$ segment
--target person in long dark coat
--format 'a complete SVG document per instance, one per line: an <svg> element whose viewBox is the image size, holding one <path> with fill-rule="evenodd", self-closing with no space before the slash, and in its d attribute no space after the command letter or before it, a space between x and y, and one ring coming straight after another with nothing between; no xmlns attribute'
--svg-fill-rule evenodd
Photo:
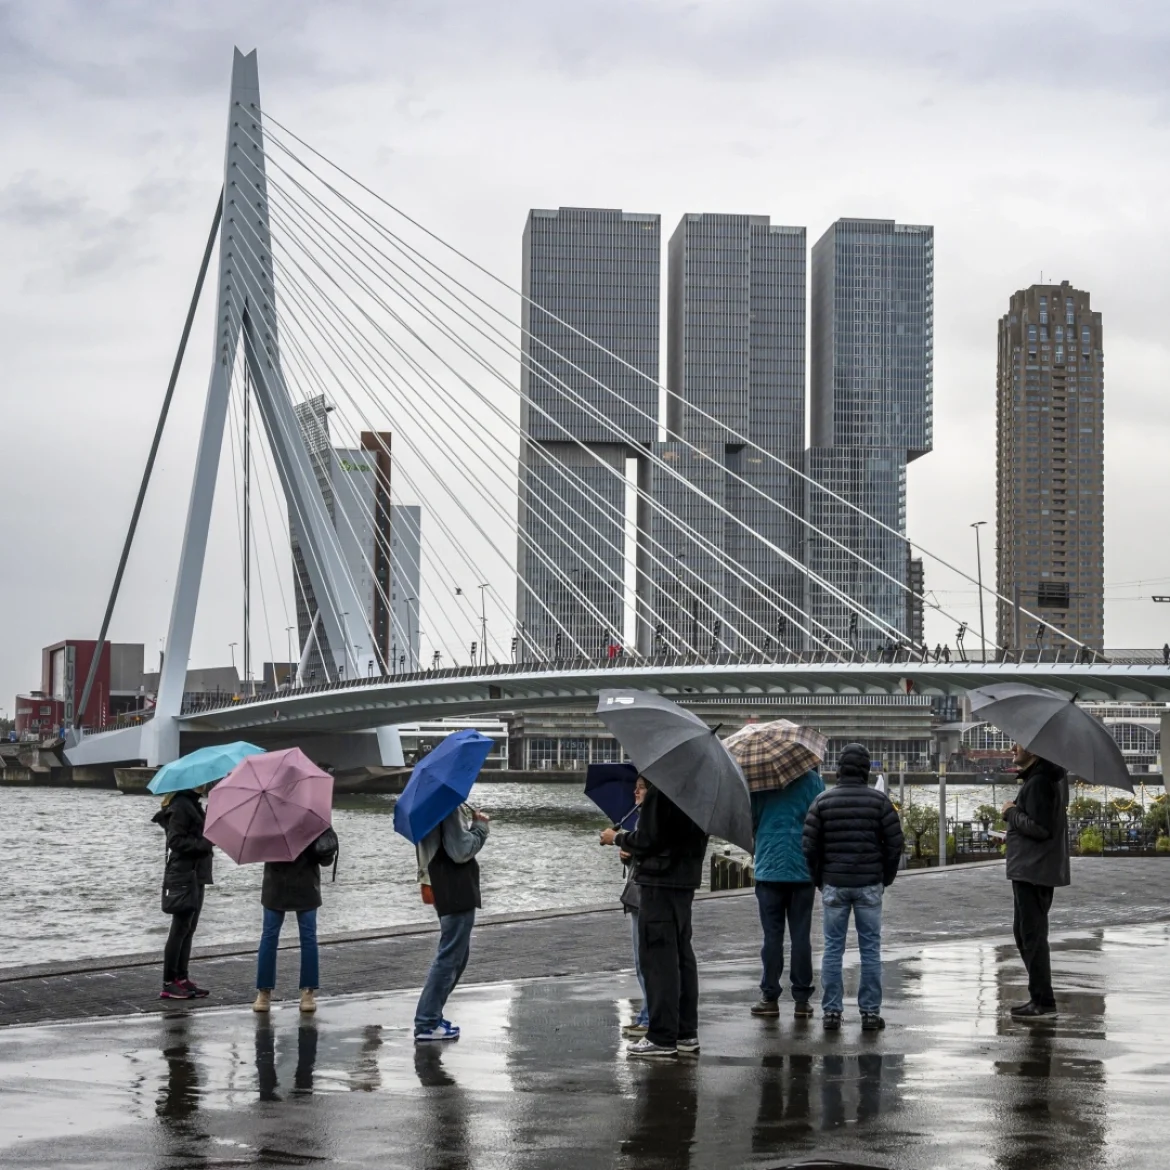
<svg viewBox="0 0 1170 1170"><path fill-rule="evenodd" d="M1050 910L1056 887L1069 885L1071 880L1067 816L1068 791L1066 770L1015 744L1014 757L1022 784L1015 800L1004 805L1003 815L1007 825L1006 846L1006 875L1013 885L1015 941L1028 975L1029 1001L1012 1009L1011 1015L1019 1020L1055 1014L1057 1009L1052 981L1048 935Z"/></svg>
<svg viewBox="0 0 1170 1170"><path fill-rule="evenodd" d="M213 883L213 844L203 836L205 813L199 798L202 790L187 790L164 796L162 806L151 820L164 829L167 849L163 888L163 909L171 915L171 925L164 951L163 987L159 998L172 999L190 999L207 997L208 990L197 986L189 977L189 964L193 940L200 918L206 886Z"/></svg>
<svg viewBox="0 0 1170 1170"><path fill-rule="evenodd" d="M314 841L294 861L265 863L261 897L264 912L262 932L257 961L257 996L252 1008L257 1012L269 1012L271 1004L271 994L275 987L277 956L280 935L286 913L296 913L300 943L300 1012L311 1013L316 1011L315 993L319 986L319 954L317 934L317 910L322 906L320 865L317 859L317 845Z"/></svg>

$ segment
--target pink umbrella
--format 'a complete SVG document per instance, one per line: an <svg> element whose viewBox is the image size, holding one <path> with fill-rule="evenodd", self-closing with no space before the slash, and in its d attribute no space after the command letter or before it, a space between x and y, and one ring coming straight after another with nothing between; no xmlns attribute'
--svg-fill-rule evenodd
<svg viewBox="0 0 1170 1170"><path fill-rule="evenodd" d="M298 748L247 757L214 788L208 801L204 835L238 863L281 862L294 860L331 825L333 778L314 765Z"/></svg>

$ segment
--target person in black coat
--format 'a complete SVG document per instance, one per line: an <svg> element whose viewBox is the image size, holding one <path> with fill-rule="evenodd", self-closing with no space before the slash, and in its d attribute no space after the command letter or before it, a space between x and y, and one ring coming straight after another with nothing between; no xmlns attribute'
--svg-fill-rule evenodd
<svg viewBox="0 0 1170 1170"><path fill-rule="evenodd" d="M199 797L203 789L167 794L152 821L164 829L166 840L166 858L163 887L163 910L171 915L171 925L164 951L163 987L159 998L172 999L204 998L210 993L189 979L189 963L194 935L200 918L206 886L213 883L213 844L203 836L205 813Z"/></svg>
<svg viewBox="0 0 1170 1170"><path fill-rule="evenodd" d="M861 956L861 977L858 999L864 1031L882 1030L881 913L884 890L896 877L905 844L900 819L887 795L869 786L870 754L862 744L852 743L843 748L838 762L835 786L817 797L807 815L801 844L814 882L822 891L824 946L821 971L823 1023L826 1030L839 1030L843 1005L842 961L851 911L854 919Z"/></svg>
<svg viewBox="0 0 1170 1170"><path fill-rule="evenodd" d="M311 1013L316 1011L315 991L319 988L319 952L317 934L317 911L322 904L321 873L317 842L313 842L292 862L265 862L262 888L263 924L257 962L257 996L253 1006L254 1011L264 1013L270 1010L272 992L275 986L277 955L280 935L286 912L296 912L300 943L300 1012Z"/></svg>
<svg viewBox="0 0 1170 1170"><path fill-rule="evenodd" d="M1006 846L1006 875L1013 885L1015 941L1028 974L1029 1001L1012 1009L1013 1018L1028 1018L1056 1014L1056 1004L1052 982L1048 935L1050 910L1055 887L1071 884L1067 815L1068 791L1066 770L1016 744L1013 751L1022 785L1014 801L1006 804L1002 812L1007 825Z"/></svg>
<svg viewBox="0 0 1170 1170"><path fill-rule="evenodd" d="M621 851L631 854L636 863L635 880L639 888L639 957L649 1015L647 1035L630 1047L627 1055L637 1058L673 1057L680 1053L698 1056L698 972L692 944L691 916L694 891L701 884L708 837L683 811L651 783L640 807L638 825L633 831L603 830L600 840L603 845L616 844Z"/></svg>

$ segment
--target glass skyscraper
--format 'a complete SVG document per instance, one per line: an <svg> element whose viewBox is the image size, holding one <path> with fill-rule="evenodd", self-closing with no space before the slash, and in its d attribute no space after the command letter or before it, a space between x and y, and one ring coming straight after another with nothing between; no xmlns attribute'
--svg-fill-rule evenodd
<svg viewBox="0 0 1170 1170"><path fill-rule="evenodd" d="M909 463L932 449L933 337L933 227L898 224L890 220L842 219L833 224L812 249L811 395L810 400L811 443L806 470L812 480L892 528L893 533L862 516L819 487L806 484L807 564L829 587L808 585L808 610L821 625L864 651L897 638L893 633L857 617L832 591L840 590L907 636L915 619L908 591L909 561L903 536L906 529L906 470ZM835 539L861 557L852 556L827 537Z"/></svg>
<svg viewBox="0 0 1170 1170"><path fill-rule="evenodd" d="M646 459L640 472L643 489L663 510L644 505L641 523L639 646L645 652L671 649L706 654L723 646L737 650L799 645L795 624L788 620L803 603L800 571L751 533L759 534L800 562L800 492L792 475L741 440L746 439L798 466L804 444L806 229L771 224L767 216L688 213L678 225L669 243L667 440L652 446L670 472ZM680 530L663 511L697 534Z"/></svg>
<svg viewBox="0 0 1170 1170"><path fill-rule="evenodd" d="M635 550L626 548L627 457L657 439L659 358L660 216L606 209L531 210L523 237L522 429L533 442L522 444L519 473L517 618L521 652L545 656L583 651L593 656L625 641L625 560Z"/></svg>

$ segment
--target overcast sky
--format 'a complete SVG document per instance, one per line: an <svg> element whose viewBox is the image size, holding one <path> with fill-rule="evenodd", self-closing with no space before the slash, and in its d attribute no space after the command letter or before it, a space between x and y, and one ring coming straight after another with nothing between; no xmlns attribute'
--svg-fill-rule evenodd
<svg viewBox="0 0 1170 1170"><path fill-rule="evenodd" d="M753 212L809 228L810 244L839 215L884 217L936 226L935 451L910 468L909 529L923 544L974 569L971 520L994 520L996 323L1012 292L1044 276L1088 289L1105 322L1108 645L1157 646L1170 637L1170 609L1137 599L1170 589L1165 503L1170 477L1167 191L1170 186L1170 5L1148 2L979 3L704 0L345 2L0 1L0 393L0 487L4 504L0 710L39 680L39 647L64 637L95 637L220 181L231 47L258 48L265 108L513 283L519 283L520 235L530 206L607 206L661 213L666 235L685 211ZM209 319L200 316L112 637L157 648L166 623L211 343ZM238 632L238 555L227 525L212 543L192 664L221 664ZM928 564L927 582L950 609L975 620L974 592Z"/></svg>

